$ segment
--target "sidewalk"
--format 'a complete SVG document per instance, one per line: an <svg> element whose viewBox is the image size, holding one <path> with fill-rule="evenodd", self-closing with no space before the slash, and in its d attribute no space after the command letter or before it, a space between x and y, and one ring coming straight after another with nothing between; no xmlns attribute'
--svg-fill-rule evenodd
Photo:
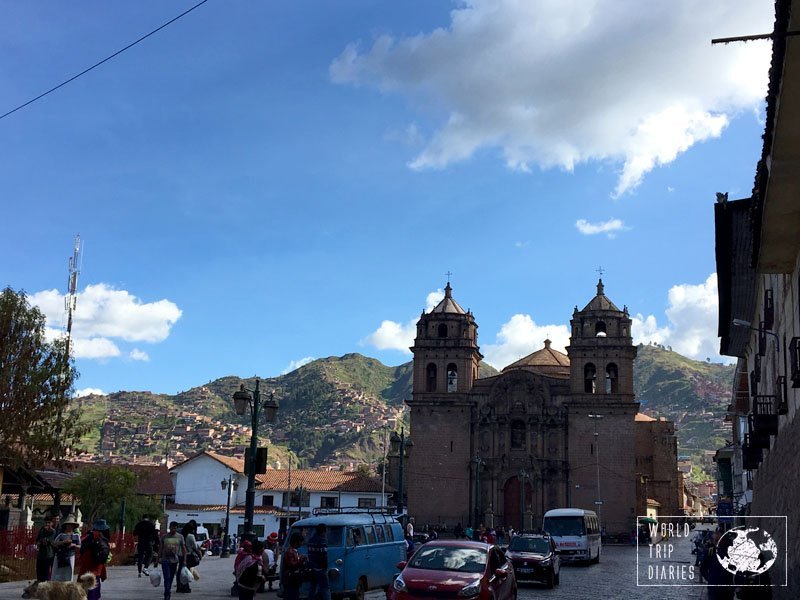
<svg viewBox="0 0 800 600"><path fill-rule="evenodd" d="M173 586L172 599L177 600L204 600L230 598L230 590L233 580L233 556L225 558L206 556L198 568L201 579L191 583L192 594L176 594ZM152 586L148 577L143 576L139 579L135 565L108 568L108 578L102 585L102 600L159 600L163 598L163 584L156 589ZM0 598L7 600L20 598L28 581L0 584ZM279 600L275 591L259 595L264 600ZM277 583L273 586L277 591Z"/></svg>
<svg viewBox="0 0 800 600"><path fill-rule="evenodd" d="M220 600L230 598L230 589L233 582L233 567L234 555L227 558L206 556L198 568L201 578L191 583L192 594L176 594L173 583L172 600ZM163 600L163 584L156 589L152 586L148 577L143 576L139 579L135 565L108 568L108 578L102 585L102 600ZM23 589L28 585L27 581L0 583L0 600L11 600L21 598ZM255 595L258 600L280 600L277 595L278 582L274 582L273 591ZM386 594L378 590L366 594L366 600L383 600Z"/></svg>

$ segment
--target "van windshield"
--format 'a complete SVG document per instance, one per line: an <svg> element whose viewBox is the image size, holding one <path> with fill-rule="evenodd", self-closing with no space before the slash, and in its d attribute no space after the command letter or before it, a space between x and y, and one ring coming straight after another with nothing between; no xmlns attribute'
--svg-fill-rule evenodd
<svg viewBox="0 0 800 600"><path fill-rule="evenodd" d="M586 535L584 527L584 518L580 516L564 516L562 517L545 517L544 524L544 528L546 532L553 536L582 536Z"/></svg>

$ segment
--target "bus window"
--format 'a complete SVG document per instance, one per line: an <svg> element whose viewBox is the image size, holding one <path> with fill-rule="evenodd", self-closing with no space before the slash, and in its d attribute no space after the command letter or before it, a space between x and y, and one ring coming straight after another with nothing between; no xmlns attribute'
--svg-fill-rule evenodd
<svg viewBox="0 0 800 600"><path fill-rule="evenodd" d="M378 524L376 525L375 526L375 530L377 538L377 543L382 544L380 543L385 543L385 535L384 530L382 525Z"/></svg>
<svg viewBox="0 0 800 600"><path fill-rule="evenodd" d="M366 539L368 544L376 544L376 538L373 526L370 525L365 526L366 535Z"/></svg>
<svg viewBox="0 0 800 600"><path fill-rule="evenodd" d="M386 540L388 542L394 541L393 531L392 530L391 525L387 524L383 524L383 529L385 530Z"/></svg>
<svg viewBox="0 0 800 600"><path fill-rule="evenodd" d="M347 532L347 547L358 546L363 545L364 541L364 538L361 527L348 527Z"/></svg>
<svg viewBox="0 0 800 600"><path fill-rule="evenodd" d="M332 527L328 527L327 530L326 540L329 547L341 547L342 543L343 527L337 526Z"/></svg>
<svg viewBox="0 0 800 600"><path fill-rule="evenodd" d="M558 537L567 536L581 536L586 535L584 525L584 518L580 516L563 516L561 517L545 517L544 529L551 535Z"/></svg>

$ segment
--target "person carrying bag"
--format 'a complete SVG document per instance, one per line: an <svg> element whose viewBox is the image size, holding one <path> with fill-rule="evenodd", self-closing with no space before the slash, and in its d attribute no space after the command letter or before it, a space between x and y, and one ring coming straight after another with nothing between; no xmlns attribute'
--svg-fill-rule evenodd
<svg viewBox="0 0 800 600"><path fill-rule="evenodd" d="M237 556L236 571L236 580L239 600L253 600L256 592L264 580L264 575L262 554L264 549L263 542L256 540L252 542L250 550L242 555L240 559Z"/></svg>

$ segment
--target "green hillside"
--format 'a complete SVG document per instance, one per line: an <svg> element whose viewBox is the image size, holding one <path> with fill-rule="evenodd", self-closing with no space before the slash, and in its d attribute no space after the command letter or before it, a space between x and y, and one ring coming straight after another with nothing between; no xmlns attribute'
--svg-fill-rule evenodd
<svg viewBox="0 0 800 600"><path fill-rule="evenodd" d="M318 359L285 375L260 380L262 398L271 392L280 403L279 422L275 425L263 423L259 432L271 442L270 457L285 463L290 452L301 466L377 461L383 450L383 438L388 427L399 427L405 420L404 400L411 396L412 362L389 368L373 358L353 353L342 356ZM229 452L242 450L248 441L249 416L239 417L233 411L232 396L242 383L253 390L256 380L227 376L171 396L146 392L122 392L82 399L84 419L93 425L92 430L83 440L83 449L98 452L111 449L117 455L160 457L174 451L187 455L206 448ZM640 345L634 371L635 389L643 411L653 416L665 416L676 422L681 453L696 454L723 444L721 425L727 402L733 367L694 361L662 347ZM478 374L482 377L496 375L497 371L483 363ZM103 424L108 418L114 426L107 426L105 439L101 439ZM192 435L199 428L209 435Z"/></svg>

